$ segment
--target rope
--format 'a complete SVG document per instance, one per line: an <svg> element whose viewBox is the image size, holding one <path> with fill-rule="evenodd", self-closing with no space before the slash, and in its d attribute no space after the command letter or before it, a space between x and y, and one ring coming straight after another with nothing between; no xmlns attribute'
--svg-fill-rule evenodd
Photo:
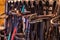
<svg viewBox="0 0 60 40"><path fill-rule="evenodd" d="M16 27L15 26L13 33L12 32L12 36L11 40L14 40L15 35L17 30L16 31Z"/></svg>
<svg viewBox="0 0 60 40"><path fill-rule="evenodd" d="M11 33L10 31L8 38L8 40L10 40L11 34Z"/></svg>

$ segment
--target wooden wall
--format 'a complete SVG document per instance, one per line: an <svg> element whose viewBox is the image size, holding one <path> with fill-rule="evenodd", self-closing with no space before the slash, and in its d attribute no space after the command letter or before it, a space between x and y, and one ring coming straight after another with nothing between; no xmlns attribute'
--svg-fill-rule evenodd
<svg viewBox="0 0 60 40"><path fill-rule="evenodd" d="M4 11L5 7L5 0L0 0L0 14L3 14L5 10ZM4 23L4 19L0 19L0 25L3 25Z"/></svg>

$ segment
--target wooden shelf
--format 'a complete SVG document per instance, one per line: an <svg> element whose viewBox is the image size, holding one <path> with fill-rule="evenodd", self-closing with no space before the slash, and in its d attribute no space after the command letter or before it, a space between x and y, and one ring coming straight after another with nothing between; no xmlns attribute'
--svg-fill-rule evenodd
<svg viewBox="0 0 60 40"><path fill-rule="evenodd" d="M4 30L6 28L4 26L0 26L0 31Z"/></svg>

